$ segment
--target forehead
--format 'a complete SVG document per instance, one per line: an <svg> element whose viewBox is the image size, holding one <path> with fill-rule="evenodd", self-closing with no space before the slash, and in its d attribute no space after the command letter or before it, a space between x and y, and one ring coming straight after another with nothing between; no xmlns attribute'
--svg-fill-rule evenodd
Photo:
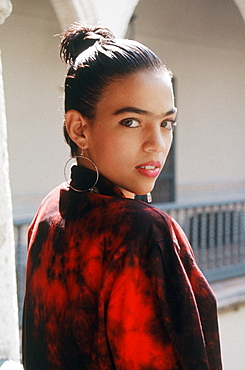
<svg viewBox="0 0 245 370"><path fill-rule="evenodd" d="M134 106L140 109L152 111L156 114L161 114L172 109L174 105L173 93L171 79L167 72L157 71L141 71L120 78L109 83L103 93L97 107L97 113L104 113L109 110L112 111L121 109L127 106Z"/></svg>

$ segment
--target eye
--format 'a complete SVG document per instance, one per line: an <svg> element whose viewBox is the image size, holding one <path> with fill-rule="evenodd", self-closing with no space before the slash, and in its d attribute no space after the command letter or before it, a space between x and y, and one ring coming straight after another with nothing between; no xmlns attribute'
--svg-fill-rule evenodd
<svg viewBox="0 0 245 370"><path fill-rule="evenodd" d="M140 127L140 122L138 120L130 118L126 118L126 119L121 120L119 123L124 126L132 128Z"/></svg>
<svg viewBox="0 0 245 370"><path fill-rule="evenodd" d="M177 121L169 120L165 120L167 121L163 121L161 124L161 128L162 127L168 130L172 130L177 124Z"/></svg>

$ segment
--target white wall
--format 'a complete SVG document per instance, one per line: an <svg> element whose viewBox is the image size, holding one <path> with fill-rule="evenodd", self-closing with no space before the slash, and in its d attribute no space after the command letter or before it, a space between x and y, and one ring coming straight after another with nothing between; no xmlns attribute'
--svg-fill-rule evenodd
<svg viewBox="0 0 245 370"><path fill-rule="evenodd" d="M63 142L62 128L63 118L62 85L66 67L59 59L59 51L58 46L61 38L53 36L61 32L49 1L29 0L13 0L13 13L1 28L0 41L3 62L7 119L10 162L10 178L15 208L28 214L28 207L34 209L44 194L63 181L63 166L69 155L68 146Z"/></svg>
<svg viewBox="0 0 245 370"><path fill-rule="evenodd" d="M245 75L245 51L244 47L245 35L245 26L234 1L222 1L198 0L194 1L186 0L180 3L176 0L154 0L149 3L147 0L141 0L135 10L136 18L134 24L135 38L146 44L156 52L173 72L176 78L177 104L179 111L178 119L179 125L176 134L176 161L177 189L179 200L187 199L196 200L210 200L229 197L240 197L245 195L245 175L244 166L245 148L244 144L245 130L244 120L245 114L245 91L244 87Z"/></svg>
<svg viewBox="0 0 245 370"><path fill-rule="evenodd" d="M224 370L245 370L245 342L244 338L245 328L245 305L237 306L237 310L224 311L219 314L219 321L221 344L222 355Z"/></svg>

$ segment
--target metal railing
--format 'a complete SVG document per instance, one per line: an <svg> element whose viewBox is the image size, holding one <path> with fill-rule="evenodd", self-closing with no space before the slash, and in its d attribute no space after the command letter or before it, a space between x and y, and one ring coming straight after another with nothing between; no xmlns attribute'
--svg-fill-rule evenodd
<svg viewBox="0 0 245 370"><path fill-rule="evenodd" d="M197 263L207 279L211 282L241 275L245 275L245 201L222 202L221 203L186 205L186 206L168 203L154 205L167 213L177 221L184 230L193 248ZM27 230L31 219L22 219L14 222L16 246L16 261L19 309L19 317L21 323L22 311L22 306L24 291L27 248Z"/></svg>
<svg viewBox="0 0 245 370"><path fill-rule="evenodd" d="M245 201L233 201L235 202L210 203L190 205L185 206L176 204L158 204L157 206L176 220L184 230L190 242L194 252L197 263L200 268L206 277L210 282L241 275L245 275Z"/></svg>

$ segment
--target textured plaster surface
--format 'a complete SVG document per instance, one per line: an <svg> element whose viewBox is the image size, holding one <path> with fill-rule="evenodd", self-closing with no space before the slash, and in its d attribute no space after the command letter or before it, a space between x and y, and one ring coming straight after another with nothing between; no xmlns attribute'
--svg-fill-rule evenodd
<svg viewBox="0 0 245 370"><path fill-rule="evenodd" d="M15 257L14 240L13 227L12 208L10 188L9 177L8 154L7 149L7 137L6 120L4 95L2 74L1 55L0 53L0 190L0 248L0 290L1 294L0 305L0 360L5 359L19 361L19 355L18 323L17 306L16 281L15 268Z"/></svg>

